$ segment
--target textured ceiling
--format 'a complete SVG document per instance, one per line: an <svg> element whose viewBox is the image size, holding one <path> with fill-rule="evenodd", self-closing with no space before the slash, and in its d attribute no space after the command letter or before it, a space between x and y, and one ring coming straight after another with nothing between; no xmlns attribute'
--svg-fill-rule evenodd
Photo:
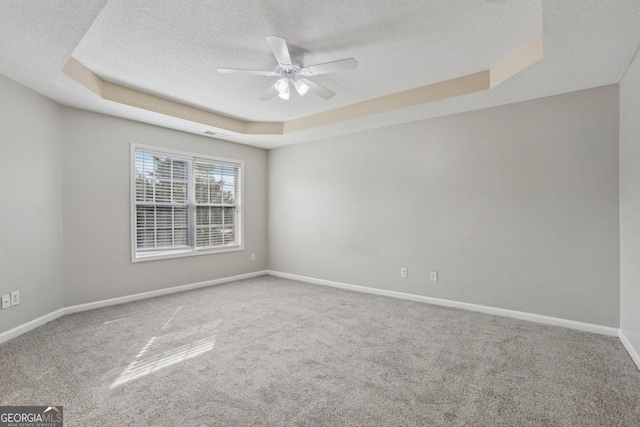
<svg viewBox="0 0 640 427"><path fill-rule="evenodd" d="M71 54L104 79L215 112L250 121L285 121L396 92L476 72L492 66L541 32L544 38L544 59L491 91L473 94L286 135L274 136L229 134L225 139L268 148L583 89L618 82L640 45L640 2L633 0L606 2L600 0L534 1L529 0L405 1L359 0L347 1L193 1L93 0L54 2L43 0L6 0L0 4L0 72L13 79L65 105L200 134L207 130L206 126L103 100L60 72ZM222 67L272 70L276 65L264 36L273 34L287 38L291 50L299 54L307 65L353 57L360 62L358 70L314 77L315 81L336 92L335 98L327 101L308 95L288 102L276 99L265 103L257 99L276 78L216 74L215 68Z"/></svg>
<svg viewBox="0 0 640 427"><path fill-rule="evenodd" d="M522 0L495 4L482 1L431 1L428 8L422 1L390 2L386 0L316 1L271 1L237 0L233 2L204 2L111 0L72 54L75 58L104 79L249 121L282 121L326 110L486 69L503 59L541 32L541 13L538 1ZM217 67L274 70L277 65L264 36L274 34L282 36L305 64L310 65L352 57L359 61L359 70L320 76L311 79L336 92L334 99L325 100L315 96L295 97L293 103L277 99L261 103L257 100L279 77L244 76L220 74L215 71Z"/></svg>

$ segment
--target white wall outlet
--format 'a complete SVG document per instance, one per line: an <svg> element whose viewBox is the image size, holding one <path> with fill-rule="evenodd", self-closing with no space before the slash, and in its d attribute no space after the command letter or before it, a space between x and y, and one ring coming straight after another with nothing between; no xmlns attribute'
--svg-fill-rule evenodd
<svg viewBox="0 0 640 427"><path fill-rule="evenodd" d="M11 306L18 305L20 302L20 295L19 291L13 291L15 292L11 292L10 297L11 295Z"/></svg>
<svg viewBox="0 0 640 427"><path fill-rule="evenodd" d="M406 268L401 268L400 271L400 277L403 278L407 278L408 276L408 269Z"/></svg>
<svg viewBox="0 0 640 427"><path fill-rule="evenodd" d="M430 274L430 280L434 282L438 281L438 273L435 271L431 271Z"/></svg>
<svg viewBox="0 0 640 427"><path fill-rule="evenodd" d="M2 296L2 301L1 308L4 309L9 308L11 304L10 301L10 294L7 294Z"/></svg>
<svg viewBox="0 0 640 427"><path fill-rule="evenodd" d="M253 253L251 255L251 261L255 261L256 259L256 255L257 254Z"/></svg>

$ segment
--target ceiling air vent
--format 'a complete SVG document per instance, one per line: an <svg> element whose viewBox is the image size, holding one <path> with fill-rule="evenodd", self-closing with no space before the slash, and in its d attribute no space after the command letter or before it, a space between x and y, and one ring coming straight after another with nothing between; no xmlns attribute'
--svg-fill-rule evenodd
<svg viewBox="0 0 640 427"><path fill-rule="evenodd" d="M204 136L205 135L213 137L225 137L230 135L222 133L221 133L208 130L204 132Z"/></svg>

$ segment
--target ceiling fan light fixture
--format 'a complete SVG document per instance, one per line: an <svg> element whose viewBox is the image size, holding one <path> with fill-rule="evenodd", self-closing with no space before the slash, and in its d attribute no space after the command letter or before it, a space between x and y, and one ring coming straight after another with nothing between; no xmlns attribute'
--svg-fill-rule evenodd
<svg viewBox="0 0 640 427"><path fill-rule="evenodd" d="M290 91L288 83L284 91L279 91L278 96L280 98L284 100L289 100L290 96Z"/></svg>
<svg viewBox="0 0 640 427"><path fill-rule="evenodd" d="M300 96L304 96L309 90L309 86L306 79L299 79L301 80L296 80L293 82L294 86L299 94Z"/></svg>
<svg viewBox="0 0 640 427"><path fill-rule="evenodd" d="M276 90L281 94L289 91L289 82L287 78L283 77L276 82L275 85Z"/></svg>

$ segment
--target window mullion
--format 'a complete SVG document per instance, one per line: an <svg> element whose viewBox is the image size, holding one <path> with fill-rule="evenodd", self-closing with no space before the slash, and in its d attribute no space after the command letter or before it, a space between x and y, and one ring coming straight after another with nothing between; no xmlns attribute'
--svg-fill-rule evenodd
<svg viewBox="0 0 640 427"><path fill-rule="evenodd" d="M171 160L170 165L170 182L169 189L170 193L169 195L169 199L172 205L171 210L171 221L172 247L175 247L176 243L175 242L175 210L173 194L174 194L174 176L173 172L174 164L174 160Z"/></svg>
<svg viewBox="0 0 640 427"><path fill-rule="evenodd" d="M208 245L209 247L213 246L213 237L211 219L211 206L208 206L207 209L208 210L207 225ZM207 175L207 200L208 204L211 204L212 198L211 199L212 179L215 185L215 177L212 173L212 169L209 169Z"/></svg>
<svg viewBox="0 0 640 427"><path fill-rule="evenodd" d="M226 218L225 213L224 203L223 202L221 210L222 214L222 224L220 228L221 235L222 241L222 245L226 244L225 243ZM221 185L221 201L224 202L224 187L225 186Z"/></svg>
<svg viewBox="0 0 640 427"><path fill-rule="evenodd" d="M240 219L239 212L239 200L241 196L239 193L239 171L236 169L234 169L234 197L235 195L234 204L235 207L234 211L235 215L234 220L234 244L237 244L239 241L239 217Z"/></svg>
<svg viewBox="0 0 640 427"><path fill-rule="evenodd" d="M154 204L157 202L156 191L156 187L157 177L156 173L157 169L157 157L154 156L153 159L153 190L154 212L154 228L153 232L154 238L154 248L158 248L157 241L158 226L157 221L157 205Z"/></svg>
<svg viewBox="0 0 640 427"><path fill-rule="evenodd" d="M194 248L192 249L197 249L196 234L196 209L195 190L195 161L191 159L188 163L188 188L189 218L188 230L189 236L189 244Z"/></svg>

